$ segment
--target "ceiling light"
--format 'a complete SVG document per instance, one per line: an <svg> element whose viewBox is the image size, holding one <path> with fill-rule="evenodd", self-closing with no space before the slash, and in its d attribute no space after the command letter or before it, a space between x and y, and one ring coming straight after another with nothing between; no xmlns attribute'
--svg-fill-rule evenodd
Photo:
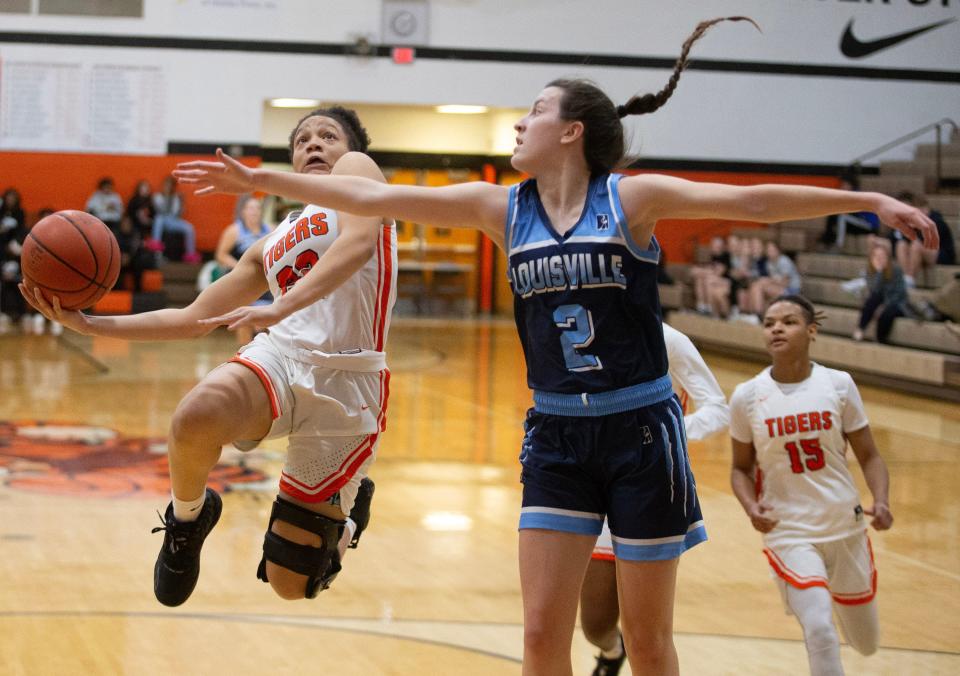
<svg viewBox="0 0 960 676"><path fill-rule="evenodd" d="M436 112L440 113L455 114L481 114L485 113L489 110L486 106L476 105L469 105L450 104L446 105L440 105L435 107Z"/></svg>
<svg viewBox="0 0 960 676"><path fill-rule="evenodd" d="M270 106L278 108L311 108L318 107L320 102L315 99L287 98L275 98L270 100Z"/></svg>

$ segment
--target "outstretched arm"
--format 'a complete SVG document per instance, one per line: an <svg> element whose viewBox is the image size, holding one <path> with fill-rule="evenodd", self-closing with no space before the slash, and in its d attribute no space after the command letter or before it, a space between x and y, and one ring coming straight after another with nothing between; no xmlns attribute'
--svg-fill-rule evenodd
<svg viewBox="0 0 960 676"><path fill-rule="evenodd" d="M664 334L671 374L691 399L695 408L694 413L684 416L684 423L688 439L698 440L703 439L728 427L730 420L730 411L725 397L715 377L692 342L687 336L664 323Z"/></svg>
<svg viewBox="0 0 960 676"><path fill-rule="evenodd" d="M893 517L889 505L889 474L885 463L878 451L869 426L865 426L861 429L853 432L848 432L846 436L859 463L865 479L873 498L873 506L864 510L866 514L873 517L871 524L876 530L887 530L893 525Z"/></svg>
<svg viewBox="0 0 960 676"><path fill-rule="evenodd" d="M133 340L169 340L198 337L210 333L216 326L201 324L202 319L224 313L237 307L251 303L266 291L268 287L260 262L262 241L248 249L233 270L206 288L188 307L181 309L167 309L138 314L119 316L93 316L75 311L62 310L57 296L46 300L38 288L20 284L21 292L29 303L46 317L82 334L104 336Z"/></svg>
<svg viewBox="0 0 960 676"><path fill-rule="evenodd" d="M231 329L247 327L260 329L273 325L293 313L316 302L331 293L360 269L375 253L383 223L381 217L365 217L339 211L338 218L339 235L308 273L271 305L267 306L242 307L222 315L203 320L204 324L211 326L226 325ZM382 173L375 163L366 155L361 153L348 153L338 160L332 171L332 175L360 177L381 183L385 181Z"/></svg>
<svg viewBox="0 0 960 676"><path fill-rule="evenodd" d="M700 183L663 175L646 174L624 178L619 184L620 195L633 235L641 245L648 241L658 220L666 218L704 219L715 218L771 223L775 222L818 217L832 214L864 211L876 213L882 222L913 240L921 233L925 248L935 250L939 245L939 236L934 222L920 210L880 193L846 191L807 186L770 184L743 187L711 183Z"/></svg>
<svg viewBox="0 0 960 676"><path fill-rule="evenodd" d="M480 181L442 187L388 185L365 177L339 175L317 176L248 168L218 149L216 162L196 161L179 164L174 174L180 182L194 186L198 195L216 193L266 192L362 216L388 218L452 227L479 229L502 248L508 189Z"/></svg>

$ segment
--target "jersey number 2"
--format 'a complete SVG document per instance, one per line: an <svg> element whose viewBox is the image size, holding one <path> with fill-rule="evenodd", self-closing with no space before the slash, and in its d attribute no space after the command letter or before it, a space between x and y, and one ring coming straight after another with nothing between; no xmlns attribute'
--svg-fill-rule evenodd
<svg viewBox="0 0 960 676"><path fill-rule="evenodd" d="M316 264L319 259L319 255L310 248L301 252L296 258L293 266L285 266L277 273L276 278L278 286L283 295L312 268Z"/></svg>
<svg viewBox="0 0 960 676"><path fill-rule="evenodd" d="M579 353L579 349L589 346L595 337L591 312L580 305L570 304L560 306L554 311L553 319L557 327L563 330L560 335L560 339L567 369L574 372L603 369L602 363L599 358L593 355Z"/></svg>
<svg viewBox="0 0 960 676"><path fill-rule="evenodd" d="M791 464L791 468L794 473L803 473L805 470L814 471L822 469L825 465L825 460L824 453L820 445L819 438L799 440L800 450L796 442L789 442L785 444L785 448L789 455ZM801 458L801 449L806 458Z"/></svg>

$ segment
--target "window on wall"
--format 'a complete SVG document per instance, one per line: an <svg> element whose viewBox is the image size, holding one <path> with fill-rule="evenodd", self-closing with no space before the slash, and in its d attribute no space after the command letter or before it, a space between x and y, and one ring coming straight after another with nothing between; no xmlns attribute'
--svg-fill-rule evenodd
<svg viewBox="0 0 960 676"><path fill-rule="evenodd" d="M31 0L0 0L0 13L30 13L31 7Z"/></svg>
<svg viewBox="0 0 960 676"><path fill-rule="evenodd" d="M143 0L39 0L38 13L44 15L97 16L104 17L143 17ZM21 4L30 5L29 0ZM6 0L0 0L1 4Z"/></svg>

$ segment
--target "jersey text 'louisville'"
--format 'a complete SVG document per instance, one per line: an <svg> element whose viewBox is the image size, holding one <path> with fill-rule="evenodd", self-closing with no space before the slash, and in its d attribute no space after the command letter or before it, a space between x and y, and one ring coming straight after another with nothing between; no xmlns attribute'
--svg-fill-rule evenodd
<svg viewBox="0 0 960 676"><path fill-rule="evenodd" d="M511 188L506 233L509 262L508 276L514 293L515 317L527 364L529 385L533 390L571 394L604 392L656 380L668 373L657 284L659 246L654 238L647 249L642 249L631 237L616 188L621 175L603 174L591 178L581 218L563 237L552 226L539 198L536 181L531 179Z"/></svg>

